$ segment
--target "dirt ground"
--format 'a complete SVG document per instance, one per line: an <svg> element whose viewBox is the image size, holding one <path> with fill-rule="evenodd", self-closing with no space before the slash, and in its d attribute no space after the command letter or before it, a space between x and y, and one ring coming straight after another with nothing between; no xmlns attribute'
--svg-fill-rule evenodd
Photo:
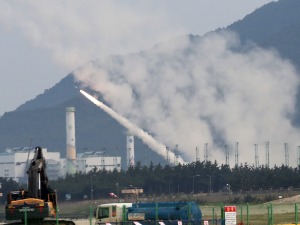
<svg viewBox="0 0 300 225"><path fill-rule="evenodd" d="M296 204L300 203L300 195L296 195L296 196L285 198L278 199L271 202L273 204L278 204L293 203L298 203Z"/></svg>

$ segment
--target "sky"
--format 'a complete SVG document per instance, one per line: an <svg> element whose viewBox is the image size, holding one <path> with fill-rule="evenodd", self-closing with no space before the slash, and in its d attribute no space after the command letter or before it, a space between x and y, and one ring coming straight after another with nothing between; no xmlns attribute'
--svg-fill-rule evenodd
<svg viewBox="0 0 300 225"><path fill-rule="evenodd" d="M182 34L191 34L200 35L221 27L225 27L249 14L271 0L228 0L224 1L216 0L190 0L186 1L176 0L154 1L136 0L114 1L71 1L38 1L29 0L20 2L13 0L2 0L0 4L1 13L0 18L0 97L1 101L0 110L0 116L7 112L15 110L18 106L32 99L57 83L79 65L92 59L112 54L123 54L149 48L154 44ZM89 50L83 55L78 54L84 48ZM72 58L72 55L80 55L80 58Z"/></svg>
<svg viewBox="0 0 300 225"><path fill-rule="evenodd" d="M85 85L101 94L114 111L138 127L149 131L158 142L171 146L178 146L182 159L195 162L196 148L201 149L200 160L203 156L202 151L207 142L210 150L209 158L224 162L224 143L229 148L232 163L234 159L235 145L238 141L240 148L240 162L254 162L254 145L259 147L260 164L264 164L264 152L266 140L270 143L272 164L282 164L285 154L284 143L288 143L291 157L291 164L296 165L296 148L300 131L292 126L289 116L296 112L294 107L299 78L293 66L274 52L256 47L248 48L243 52L235 52L231 49L241 48L239 39L234 33L209 34L194 46L184 34L202 35L218 28L225 27L249 14L270 1L266 0L225 0L192 0L182 1L176 0L154 1L139 0L125 1L108 0L96 1L30 1L0 1L1 14L0 19L1 95L0 114L10 111L56 84L70 72L74 71L75 77ZM193 52L189 55L178 54L187 48ZM158 148L157 153L165 155L164 149ZM146 50L148 54L129 54ZM120 57L109 57L116 54Z"/></svg>

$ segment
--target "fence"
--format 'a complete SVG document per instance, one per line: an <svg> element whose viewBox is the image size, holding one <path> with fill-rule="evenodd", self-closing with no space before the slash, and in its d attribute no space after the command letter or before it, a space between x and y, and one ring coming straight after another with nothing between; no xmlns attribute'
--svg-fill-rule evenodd
<svg viewBox="0 0 300 225"><path fill-rule="evenodd" d="M236 225L276 225L278 224L283 225L300 225L298 214L299 214L298 205L294 203L278 204L267 203L265 204L254 205L246 204L236 205ZM201 207L203 214L203 221L208 221L207 224L212 225L218 224L221 220L222 225L226 224L224 212L224 205L220 204L219 206L203 206ZM218 221L218 223L214 223L214 221Z"/></svg>
<svg viewBox="0 0 300 225"><path fill-rule="evenodd" d="M280 204L268 203L265 204L258 204L254 205L246 204L241 204L236 206L236 225L277 225L279 224L283 225L300 225L298 214L299 214L298 204L292 203ZM180 221L176 220L150 221L130 221L119 223L117 224L126 225L181 225L225 225L226 223L224 213L224 204L218 204L220 205L208 206L200 206L203 214L203 218L201 222L196 220L186 220ZM94 221L94 210L92 206L90 206L87 220L90 225L92 225ZM58 213L53 221L53 225L58 225L62 217ZM29 225L27 218L26 210L24 210L24 224ZM115 225L114 222L110 224ZM106 225L103 222L102 225Z"/></svg>

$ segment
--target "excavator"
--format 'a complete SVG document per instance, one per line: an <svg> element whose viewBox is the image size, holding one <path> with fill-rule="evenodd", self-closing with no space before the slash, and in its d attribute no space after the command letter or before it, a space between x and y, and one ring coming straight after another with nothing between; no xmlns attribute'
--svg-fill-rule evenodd
<svg viewBox="0 0 300 225"><path fill-rule="evenodd" d="M27 172L28 176L28 190L21 189L16 191L12 191L7 194L7 203L5 207L5 216L6 220L11 222L5 224L14 225L20 224L49 225L76 225L72 220L66 220L56 219L57 209L57 196L55 191L49 186L48 182L48 178L46 172L46 162L41 147L36 147L35 149L34 156L31 162Z"/></svg>

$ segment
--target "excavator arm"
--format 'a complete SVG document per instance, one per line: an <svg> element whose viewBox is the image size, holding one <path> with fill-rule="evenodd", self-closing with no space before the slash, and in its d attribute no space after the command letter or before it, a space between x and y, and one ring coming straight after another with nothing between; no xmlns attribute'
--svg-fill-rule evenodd
<svg viewBox="0 0 300 225"><path fill-rule="evenodd" d="M24 220L25 216L24 210L26 211L28 221L30 221L30 224L45 224L47 225L52 224L53 220L44 220L44 218L52 217L56 216L57 203L56 196L56 192L49 186L48 182L48 178L46 172L46 162L41 147L36 147L33 159L31 161L28 171L28 190L11 191L7 196L7 203L5 208L6 220ZM59 222L59 224L66 224L75 225L74 221L68 221L64 220Z"/></svg>
<svg viewBox="0 0 300 225"><path fill-rule="evenodd" d="M51 196L55 195L55 191L51 189L48 183L48 178L46 172L46 162L44 157L43 156L42 148L40 147L36 147L35 149L35 153L33 158L31 161L30 166L27 172L28 176L28 193L30 197L40 199L45 201L45 202L49 201L50 196ZM53 201L53 205L56 206L56 198L54 203Z"/></svg>

